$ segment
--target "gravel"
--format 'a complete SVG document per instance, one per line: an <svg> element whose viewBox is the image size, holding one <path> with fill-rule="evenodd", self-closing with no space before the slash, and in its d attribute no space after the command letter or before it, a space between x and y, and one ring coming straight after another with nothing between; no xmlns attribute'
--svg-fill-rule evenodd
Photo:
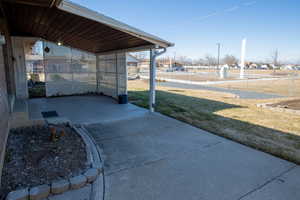
<svg viewBox="0 0 300 200"><path fill-rule="evenodd" d="M84 143L74 130L67 126L62 126L58 127L58 130L64 130L65 134L54 141L52 141L50 131L48 126L36 126L34 127L22 128L13 130L10 132L7 144L5 160L2 175L2 180L0 192L0 200L4 199L8 192L24 188L36 186L44 184L50 184L51 182L63 179L68 179L72 177L77 176L84 172L89 166L87 166L87 158Z"/></svg>

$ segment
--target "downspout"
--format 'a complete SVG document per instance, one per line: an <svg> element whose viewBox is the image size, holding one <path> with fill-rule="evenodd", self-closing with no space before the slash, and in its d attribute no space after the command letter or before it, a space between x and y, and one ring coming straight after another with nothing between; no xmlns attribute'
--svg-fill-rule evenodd
<svg viewBox="0 0 300 200"><path fill-rule="evenodd" d="M166 48L163 48L162 52L155 49L150 49L150 85L149 102L149 108L150 112L154 112L155 104L155 100L156 96L155 92L156 86L156 58L161 55L165 53L166 52Z"/></svg>

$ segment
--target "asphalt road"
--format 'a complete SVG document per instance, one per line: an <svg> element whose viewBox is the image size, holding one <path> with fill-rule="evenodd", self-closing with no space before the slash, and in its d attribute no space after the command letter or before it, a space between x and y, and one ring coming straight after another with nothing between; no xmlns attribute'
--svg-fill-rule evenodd
<svg viewBox="0 0 300 200"><path fill-rule="evenodd" d="M284 96L266 93L262 93L250 91L237 90L233 89L221 88L208 86L202 85L197 85L181 83L169 82L160 82L159 85L169 87L184 89L192 89L207 90L221 92L225 92L234 94L238 96L242 99L264 99L279 98Z"/></svg>

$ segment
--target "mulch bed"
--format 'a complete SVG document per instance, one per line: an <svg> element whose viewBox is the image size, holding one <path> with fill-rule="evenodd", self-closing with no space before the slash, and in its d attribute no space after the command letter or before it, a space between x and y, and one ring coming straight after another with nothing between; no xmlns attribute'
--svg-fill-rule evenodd
<svg viewBox="0 0 300 200"><path fill-rule="evenodd" d="M24 128L13 130L10 132L7 144L5 160L2 175L0 194L0 200L4 199L8 192L19 189L50 183L55 180L66 179L70 177L78 175L84 171L87 167L87 159L85 145L81 138L74 130L67 126L61 126L59 130L64 130L64 134L60 137L52 141L51 132L48 126L36 126L34 127Z"/></svg>
<svg viewBox="0 0 300 200"><path fill-rule="evenodd" d="M300 110L300 99L295 99L297 100L291 100L279 102L280 103L271 104L268 106L283 108L295 110Z"/></svg>

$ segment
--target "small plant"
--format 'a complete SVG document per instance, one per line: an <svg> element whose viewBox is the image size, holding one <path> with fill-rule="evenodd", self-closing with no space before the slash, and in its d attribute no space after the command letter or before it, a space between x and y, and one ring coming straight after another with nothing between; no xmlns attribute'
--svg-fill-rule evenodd
<svg viewBox="0 0 300 200"><path fill-rule="evenodd" d="M53 143L54 142L58 140L62 137L65 136L66 132L65 132L64 128L56 126L51 125L50 127L49 125L50 134L51 134L50 139Z"/></svg>

